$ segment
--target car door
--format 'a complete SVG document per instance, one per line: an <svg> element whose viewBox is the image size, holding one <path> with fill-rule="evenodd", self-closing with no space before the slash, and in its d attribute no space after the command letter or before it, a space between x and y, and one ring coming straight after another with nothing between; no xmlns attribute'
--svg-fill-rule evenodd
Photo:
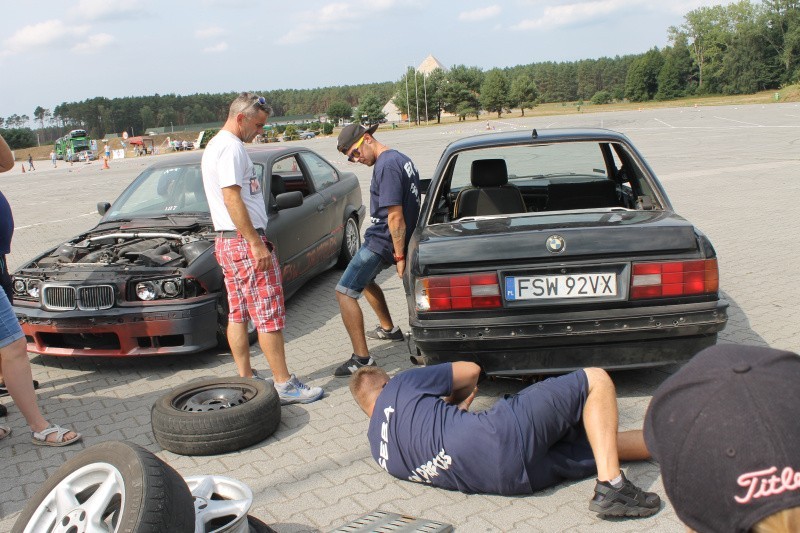
<svg viewBox="0 0 800 533"><path fill-rule="evenodd" d="M264 183L270 183L270 218L268 232L276 245L281 262L284 286L289 284L298 283L326 267L324 254L319 252L326 247L325 243L330 239L330 222L327 215L325 198L315 190L313 183L298 158L298 154L294 153L275 160ZM303 194L303 202L301 206L278 211L274 203L275 190L272 186L273 179L280 179L284 192L299 191Z"/></svg>

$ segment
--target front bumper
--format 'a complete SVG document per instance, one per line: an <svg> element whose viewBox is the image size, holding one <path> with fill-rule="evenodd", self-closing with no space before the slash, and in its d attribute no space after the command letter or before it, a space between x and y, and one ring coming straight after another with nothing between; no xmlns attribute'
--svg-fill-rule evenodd
<svg viewBox="0 0 800 533"><path fill-rule="evenodd" d="M478 362L487 374L504 375L524 375L544 373L559 373L592 366L613 369L639 368L685 362L700 350L716 343L717 335L726 326L728 302L722 301L706 303L598 311L532 315L508 315L504 317L460 320L411 317L410 322L415 343L425 361L431 363L449 361L468 360Z"/></svg>
<svg viewBox="0 0 800 533"><path fill-rule="evenodd" d="M118 357L194 353L216 346L217 322L216 296L209 296L198 302L130 308L114 308L100 312L71 311L67 312L52 312L16 304L14 310L25 334L28 352L58 356L103 356Z"/></svg>

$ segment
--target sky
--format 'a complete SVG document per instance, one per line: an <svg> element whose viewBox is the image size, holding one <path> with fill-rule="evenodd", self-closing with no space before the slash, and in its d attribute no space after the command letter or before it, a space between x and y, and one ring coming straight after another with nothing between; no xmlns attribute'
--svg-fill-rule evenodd
<svg viewBox="0 0 800 533"><path fill-rule="evenodd" d="M264 2L236 0L142 0L119 2L111 0L4 2L0 17L0 117L25 114L32 117L37 106L52 110L62 102L76 102L100 96L106 97L233 92L248 90L302 89L400 80L407 66L418 66L430 53L447 67L461 64L486 69L547 61L572 61L641 53L668 45L668 27L682 24L686 13L701 6L731 3L725 0L674 0L666 3L649 0L495 0L304 0L292 2Z"/></svg>

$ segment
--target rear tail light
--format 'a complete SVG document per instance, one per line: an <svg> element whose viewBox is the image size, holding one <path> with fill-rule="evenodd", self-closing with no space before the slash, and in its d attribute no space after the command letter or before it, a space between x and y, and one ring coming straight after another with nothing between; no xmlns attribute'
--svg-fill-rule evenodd
<svg viewBox="0 0 800 533"><path fill-rule="evenodd" d="M718 263L716 259L705 260L656 263L634 263L632 267L631 286L631 299L641 299L718 293L719 285Z"/></svg>
<svg viewBox="0 0 800 533"><path fill-rule="evenodd" d="M418 279L415 283L415 298L417 311L440 311L481 309L502 307L500 289L497 273L476 273L457 276L436 276Z"/></svg>

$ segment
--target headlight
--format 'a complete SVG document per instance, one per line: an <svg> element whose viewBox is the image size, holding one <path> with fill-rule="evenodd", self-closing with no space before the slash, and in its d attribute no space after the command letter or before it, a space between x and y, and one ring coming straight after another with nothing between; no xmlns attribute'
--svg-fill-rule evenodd
<svg viewBox="0 0 800 533"><path fill-rule="evenodd" d="M174 278L166 278L135 282L134 291L135 295L139 300L148 301L163 299L180 298L183 294L184 287L182 278L178 277Z"/></svg>
<svg viewBox="0 0 800 533"><path fill-rule="evenodd" d="M140 300L149 301L153 300L157 297L155 283L148 281L146 282L141 282L137 283L136 288L136 294Z"/></svg>
<svg viewBox="0 0 800 533"><path fill-rule="evenodd" d="M13 290L15 294L24 294L26 291L26 285L24 280L22 279L15 279L13 283Z"/></svg>
<svg viewBox="0 0 800 533"><path fill-rule="evenodd" d="M40 282L37 280L29 280L27 284L27 294L31 297L37 299L40 297Z"/></svg>

